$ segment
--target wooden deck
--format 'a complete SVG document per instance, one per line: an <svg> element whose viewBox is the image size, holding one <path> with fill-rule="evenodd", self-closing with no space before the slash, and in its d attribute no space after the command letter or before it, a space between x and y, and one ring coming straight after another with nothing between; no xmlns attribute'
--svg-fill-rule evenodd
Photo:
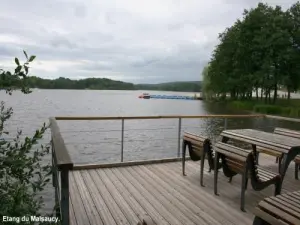
<svg viewBox="0 0 300 225"><path fill-rule="evenodd" d="M204 183L207 187L201 187L199 174L200 167L198 162L187 161L186 166L186 170L187 176L182 176L181 162L173 162L96 169L86 169L70 171L70 220L72 225L128 225L135 225L144 218L144 215L149 215L157 225L189 225L196 224L229 225L252 224L253 218L252 210L260 200L267 196L273 195L273 186L259 192L252 191L250 182L246 194L246 213L240 210L240 196L241 176L234 177L232 183L228 183L228 179L223 174L222 169L219 175L219 196L214 195L213 190L213 171L209 174L206 166L204 174ZM285 178L282 192L300 190L300 181L294 180L294 163L292 163ZM260 164L274 171L278 170L274 157L269 157L261 154L260 160Z"/></svg>

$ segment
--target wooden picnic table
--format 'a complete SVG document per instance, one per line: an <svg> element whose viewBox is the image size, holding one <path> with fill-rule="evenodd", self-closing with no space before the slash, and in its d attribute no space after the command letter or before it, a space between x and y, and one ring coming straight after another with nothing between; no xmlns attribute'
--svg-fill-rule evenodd
<svg viewBox="0 0 300 225"><path fill-rule="evenodd" d="M282 155L282 159L279 171L282 181L279 190L281 190L283 180L286 172L291 161L293 161L296 156L300 153L300 139L285 136L278 134L270 133L258 130L250 129L237 129L233 130L224 130L221 134L222 142L226 143L229 139L241 141L252 145L252 148L255 155L257 155L256 150L256 146L267 148L276 151L280 152Z"/></svg>

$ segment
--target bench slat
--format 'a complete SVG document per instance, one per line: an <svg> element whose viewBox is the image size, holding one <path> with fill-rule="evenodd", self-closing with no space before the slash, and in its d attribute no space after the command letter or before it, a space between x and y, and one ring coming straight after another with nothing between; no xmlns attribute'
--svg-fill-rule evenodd
<svg viewBox="0 0 300 225"><path fill-rule="evenodd" d="M280 198L278 197L280 196L272 197L274 196L270 197L268 197L272 200L283 206L284 208L293 210L294 211L298 214L300 214L300 208L298 204L296 204L293 202L288 201L288 199Z"/></svg>
<svg viewBox="0 0 300 225"><path fill-rule="evenodd" d="M249 153L250 153L252 152L235 146L219 142L215 145L215 147L216 149L230 152L244 157L248 157Z"/></svg>
<svg viewBox="0 0 300 225"><path fill-rule="evenodd" d="M283 221L279 220L273 216L269 214L257 207L254 210L253 214L260 218L264 220L273 225L291 225Z"/></svg>
<svg viewBox="0 0 300 225"><path fill-rule="evenodd" d="M275 201L274 199L270 198L266 198L264 201L270 204L278 209L279 209L284 212L285 212L294 217L298 219L300 223L300 214L298 212L287 206L285 206L281 203L279 202L281 201Z"/></svg>
<svg viewBox="0 0 300 225"><path fill-rule="evenodd" d="M277 151L269 149L265 147L261 147L257 146L257 151L263 153L277 157L280 157L281 155L281 153Z"/></svg>
<svg viewBox="0 0 300 225"><path fill-rule="evenodd" d="M265 200L260 202L259 204L259 208L264 211L270 214L276 215L280 217L280 219L284 221L285 222L295 224L300 224L300 219L297 218L293 216L270 204L265 201L266 199Z"/></svg>
<svg viewBox="0 0 300 225"><path fill-rule="evenodd" d="M236 153L229 152L225 150L217 148L215 148L215 151L224 155L228 157L234 158L242 162L246 162L247 158L247 157L235 154Z"/></svg>
<svg viewBox="0 0 300 225"><path fill-rule="evenodd" d="M300 200L298 200L291 196L285 194L281 195L275 196L281 199L287 199L291 204L300 205Z"/></svg>
<svg viewBox="0 0 300 225"><path fill-rule="evenodd" d="M267 177L271 177L272 178L278 175L278 174L272 172L267 170L260 167L257 167L258 173Z"/></svg>
<svg viewBox="0 0 300 225"><path fill-rule="evenodd" d="M289 196L285 196L279 195L275 197L277 197L277 198L284 201L288 201L288 203L296 207L299 207L300 202Z"/></svg>

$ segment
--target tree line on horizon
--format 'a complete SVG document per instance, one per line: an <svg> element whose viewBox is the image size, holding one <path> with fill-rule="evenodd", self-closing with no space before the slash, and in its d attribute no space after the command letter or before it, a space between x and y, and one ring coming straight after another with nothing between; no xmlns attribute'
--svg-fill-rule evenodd
<svg viewBox="0 0 300 225"><path fill-rule="evenodd" d="M238 19L234 24L219 35L220 42L214 49L210 62L202 71L203 83L203 91L209 96L216 95L225 98L228 93L232 99L252 99L254 96L257 99L265 99L266 102L276 102L278 89L284 88L288 93L288 98L290 98L290 93L299 89L300 84L300 4L298 1L285 11L279 6L272 7L267 4L259 3L256 8L252 8L244 11L242 19ZM260 94L258 89L262 89ZM253 90L256 94L253 96Z"/></svg>
<svg viewBox="0 0 300 225"><path fill-rule="evenodd" d="M52 89L78 89L101 90L151 90L172 91L195 92L199 92L201 88L201 81L183 82L172 82L157 84L136 84L103 78L89 78L77 80L73 80L68 78L60 77L56 79L44 79L39 77L33 76L28 76L24 81L29 88ZM16 80L6 79L2 76L0 80L0 88L8 85L18 87L20 87L20 80Z"/></svg>

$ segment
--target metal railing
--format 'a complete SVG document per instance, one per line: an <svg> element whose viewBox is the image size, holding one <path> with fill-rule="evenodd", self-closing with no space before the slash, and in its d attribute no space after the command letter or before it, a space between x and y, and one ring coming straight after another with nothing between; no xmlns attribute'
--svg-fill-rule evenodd
<svg viewBox="0 0 300 225"><path fill-rule="evenodd" d="M228 129L228 119L239 118L269 118L279 120L286 120L296 122L300 122L300 119L296 119L264 115L260 114L254 114L250 115L206 115L184 116L179 115L169 116L146 116L124 117L60 117L50 118L51 130L52 154L53 185L55 188L55 194L56 204L60 207L57 211L61 218L62 225L69 225L69 177L69 171L73 169L74 163L69 154L69 147L67 147L60 130L57 121L94 121L107 121L111 120L120 121L120 128L113 131L121 131L120 150L120 161L124 162L124 147L125 137L124 133L125 129L125 121L130 120L149 120L172 119L178 120L178 128L176 138L174 138L177 144L177 157L180 157L180 146L183 120L196 119L218 118L224 120L224 129Z"/></svg>
<svg viewBox="0 0 300 225"><path fill-rule="evenodd" d="M173 119L177 119L178 121L177 140L177 157L181 156L180 155L180 146L181 148L180 140L181 142L182 123L183 119L200 119L215 118L224 119L224 129L227 129L228 119L233 118L262 118L266 115L258 114L251 114L249 115L200 115L184 116L180 115L162 116L147 116L125 117L56 117L55 119L59 121L94 121L108 121L106 120L115 121L119 121L121 122L120 126L121 138L120 157L120 161L123 162L124 160L124 138L125 124L125 120L150 120Z"/></svg>

